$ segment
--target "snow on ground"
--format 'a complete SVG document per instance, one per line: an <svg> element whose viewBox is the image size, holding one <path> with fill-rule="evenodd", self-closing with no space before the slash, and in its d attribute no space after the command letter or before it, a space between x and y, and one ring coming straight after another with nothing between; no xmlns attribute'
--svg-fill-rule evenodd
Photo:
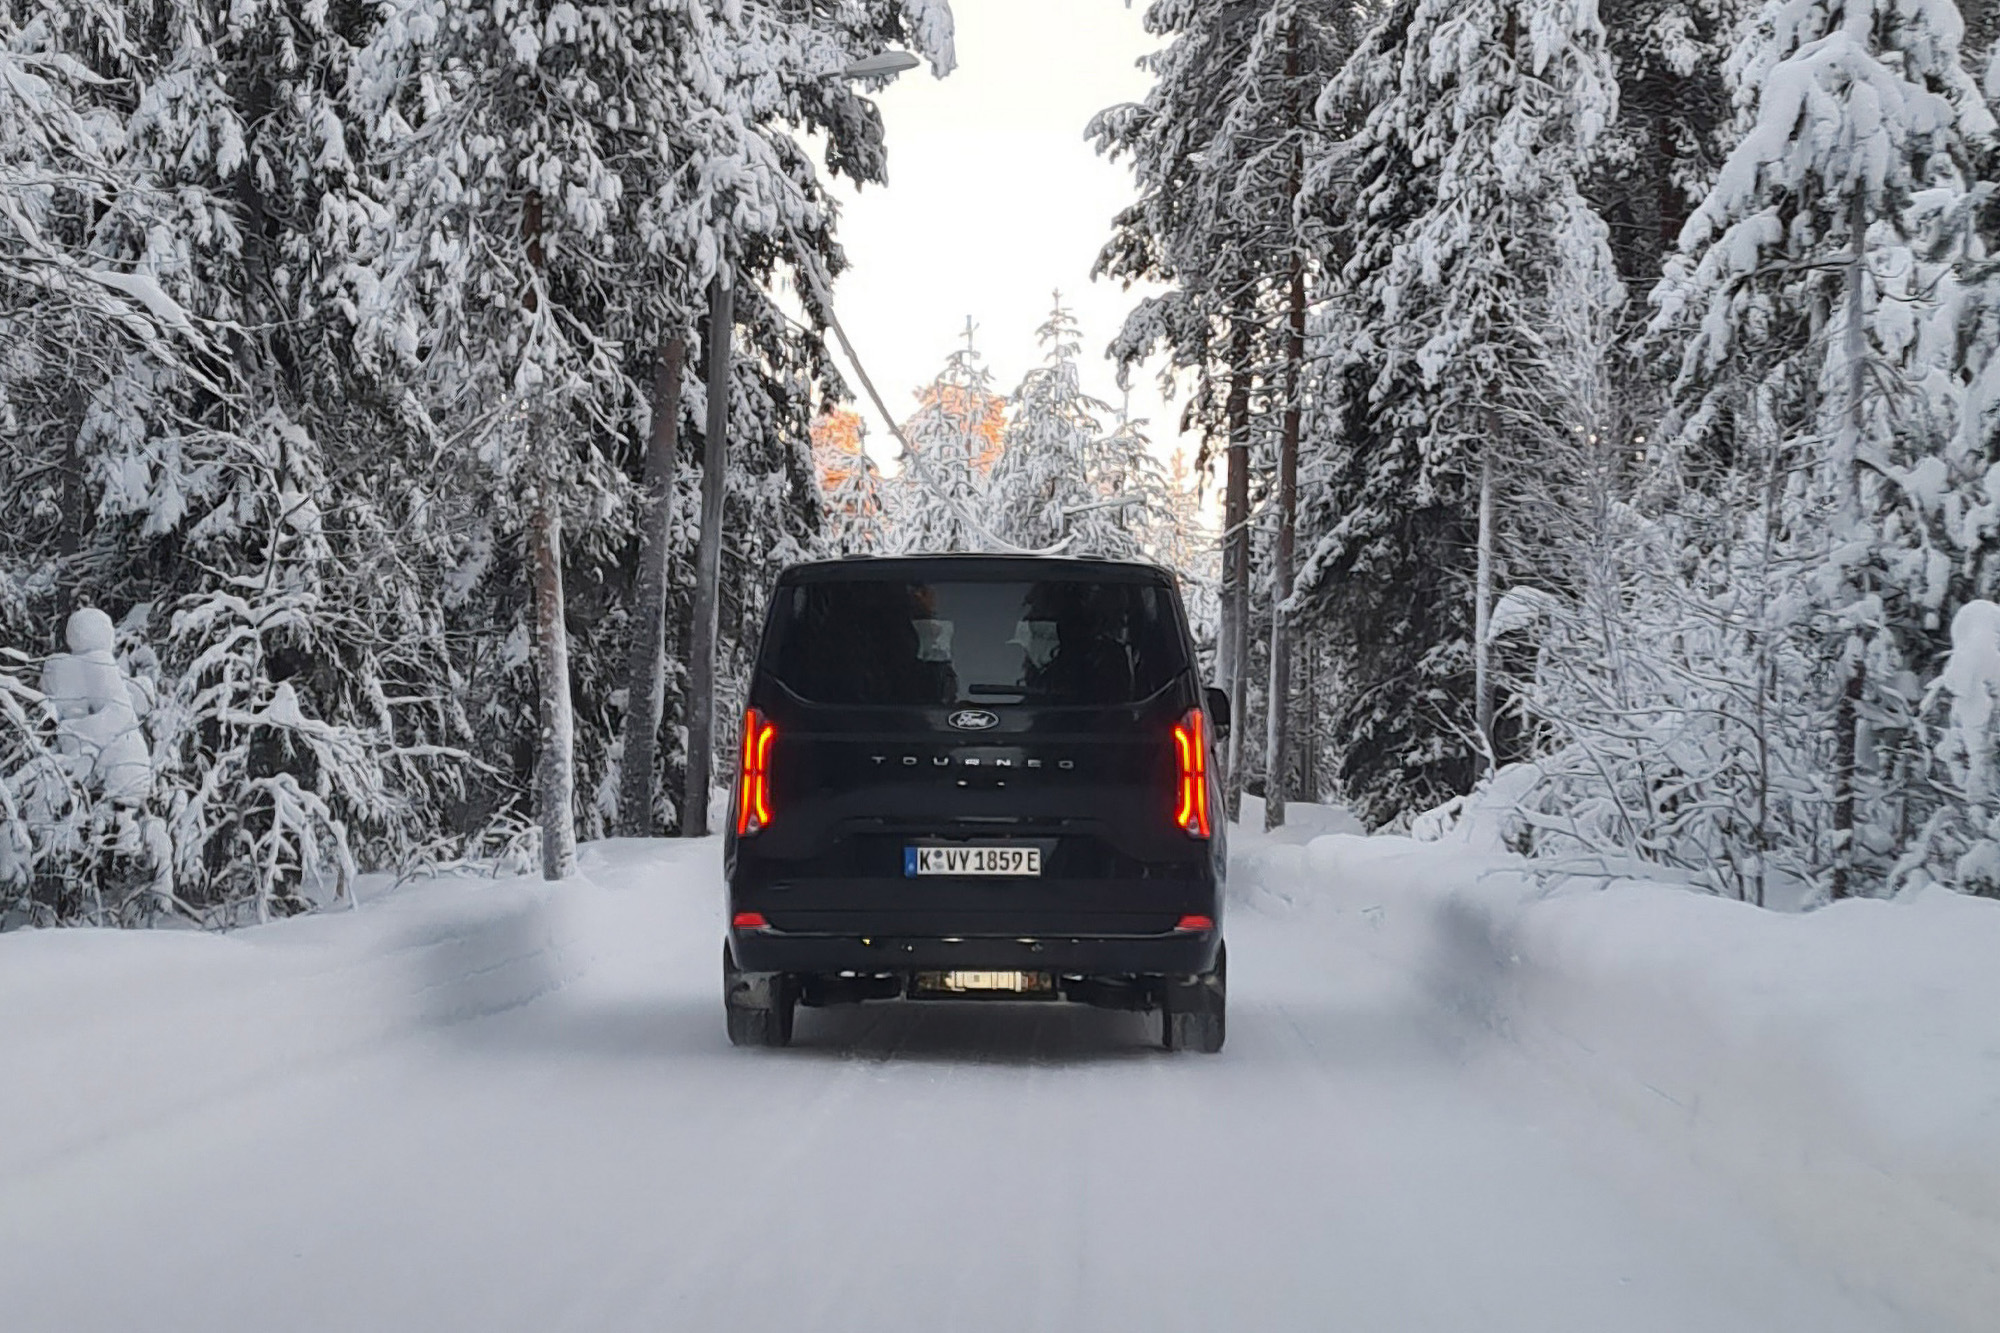
<svg viewBox="0 0 2000 1333"><path fill-rule="evenodd" d="M1540 887L1513 858L1397 838L1333 836L1299 847L1259 846L1240 859L1235 889L1354 940L1374 957L1414 971L1439 1011L1459 1014L1468 1032L1498 1038L1506 1050L1664 1146L1693 1172L1730 1182L1736 1197L1804 1251L1825 1257L1858 1286L1898 1294L1941 1326L1992 1329L2000 1296L2000 904L1932 889L1900 902L1849 901L1806 915L1761 911L1738 903L1641 882Z"/></svg>
<svg viewBox="0 0 2000 1333"><path fill-rule="evenodd" d="M1230 1047L1215 1058L1160 1053L1145 1018L1064 1008L951 1004L805 1012L792 1051L732 1051L721 1032L716 844L612 843L585 848L583 876L564 886L451 878L365 899L362 908L217 937L73 931L0 936L0 1317L8 1332L132 1329L1144 1329L1598 1331L1988 1329L2000 1299L1999 907L1934 897L1785 918L1646 886L1542 895L1502 860L1399 839L1293 835L1236 837ZM1342 828L1337 815L1307 810L1301 825Z"/></svg>

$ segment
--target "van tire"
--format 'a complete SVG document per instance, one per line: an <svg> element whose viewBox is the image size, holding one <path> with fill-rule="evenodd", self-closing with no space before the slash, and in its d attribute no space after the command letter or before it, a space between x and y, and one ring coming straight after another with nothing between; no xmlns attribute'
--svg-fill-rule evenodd
<svg viewBox="0 0 2000 1333"><path fill-rule="evenodd" d="M799 989L791 976L781 973L753 973L740 971L725 940L723 958L725 1013L728 1036L732 1046L778 1048L788 1046L792 1040Z"/></svg>
<svg viewBox="0 0 2000 1333"><path fill-rule="evenodd" d="M1166 988L1161 1009L1161 1044L1167 1051L1191 1051L1212 1054L1222 1050L1226 1036L1226 947L1221 947L1212 970L1184 979L1175 978Z"/></svg>

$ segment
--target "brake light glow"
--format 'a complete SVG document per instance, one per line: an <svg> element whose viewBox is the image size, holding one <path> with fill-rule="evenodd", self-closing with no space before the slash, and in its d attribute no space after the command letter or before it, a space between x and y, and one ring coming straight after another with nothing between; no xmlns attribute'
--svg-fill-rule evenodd
<svg viewBox="0 0 2000 1333"><path fill-rule="evenodd" d="M732 921L734 927L744 929L764 929L768 927L768 921L762 913L754 911L742 911L734 914Z"/></svg>
<svg viewBox="0 0 2000 1333"><path fill-rule="evenodd" d="M750 708L745 717L738 777L736 831L739 836L754 834L771 824L770 759L776 728L757 708Z"/></svg>
<svg viewBox="0 0 2000 1333"><path fill-rule="evenodd" d="M1189 711L1173 731L1178 769L1178 782L1174 818L1176 825L1193 837L1206 838L1211 836L1207 765L1207 740L1204 714L1198 707Z"/></svg>
<svg viewBox="0 0 2000 1333"><path fill-rule="evenodd" d="M1215 924L1213 918L1207 915L1199 914L1185 914L1179 920L1175 928L1177 931L1192 932L1200 932L1212 930Z"/></svg>

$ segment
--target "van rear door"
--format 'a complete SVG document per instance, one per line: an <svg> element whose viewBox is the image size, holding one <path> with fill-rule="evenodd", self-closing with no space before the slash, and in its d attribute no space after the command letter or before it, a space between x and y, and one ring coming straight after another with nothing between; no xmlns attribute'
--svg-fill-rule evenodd
<svg viewBox="0 0 2000 1333"><path fill-rule="evenodd" d="M1036 885L1014 885L1014 903L1060 899L1068 912L1116 914L1103 928L1137 928L1128 913L1142 904L1118 886L1198 877L1209 850L1173 822L1179 767L1172 733L1198 701L1190 643L1177 593L1165 574L1142 566L970 559L805 567L780 581L750 701L776 734L769 774L770 824L756 837L755 860L793 887L800 913L895 907L911 893L908 854L917 843L1003 843L1042 851ZM1164 916L1179 895L1166 894L1153 910ZM824 924L795 917L801 930Z"/></svg>

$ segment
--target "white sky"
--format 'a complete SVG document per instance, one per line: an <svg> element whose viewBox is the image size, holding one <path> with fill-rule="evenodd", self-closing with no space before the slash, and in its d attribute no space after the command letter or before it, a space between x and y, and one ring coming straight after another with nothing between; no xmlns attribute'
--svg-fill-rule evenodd
<svg viewBox="0 0 2000 1333"><path fill-rule="evenodd" d="M1133 62L1160 44L1140 27L1141 8L1113 0L953 0L959 67L942 81L923 68L903 75L876 97L886 123L890 184L856 193L845 180L835 188L844 205L838 235L854 265L836 284L837 309L868 371L893 411L906 419L917 389L931 381L961 337L968 314L997 392L1008 395L1041 356L1034 337L1059 287L1082 327L1085 389L1118 407L1114 367L1101 354L1140 293L1088 277L1116 212L1134 197L1129 171L1099 158L1083 134L1090 117L1110 104L1143 99L1151 80ZM1130 412L1146 419L1162 459L1172 452L1178 411L1160 400L1152 367L1134 371ZM896 451L888 432L856 383L872 452L886 462Z"/></svg>

